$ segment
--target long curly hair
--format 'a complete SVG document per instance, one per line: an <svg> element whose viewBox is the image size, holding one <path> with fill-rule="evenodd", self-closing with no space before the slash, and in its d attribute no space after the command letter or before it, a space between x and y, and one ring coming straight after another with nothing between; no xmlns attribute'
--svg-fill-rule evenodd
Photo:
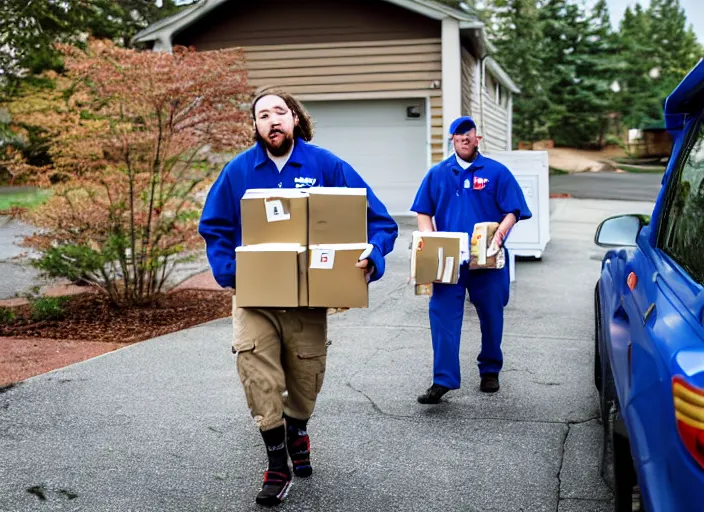
<svg viewBox="0 0 704 512"><path fill-rule="evenodd" d="M255 108L258 101L265 96L272 95L280 97L297 118L298 122L294 129L294 137L299 137L308 142L312 140L314 132L313 125L309 113L297 99L282 89L277 87L272 87L261 90L252 101L251 110L252 119L255 120ZM264 142L255 125L254 136L256 142Z"/></svg>

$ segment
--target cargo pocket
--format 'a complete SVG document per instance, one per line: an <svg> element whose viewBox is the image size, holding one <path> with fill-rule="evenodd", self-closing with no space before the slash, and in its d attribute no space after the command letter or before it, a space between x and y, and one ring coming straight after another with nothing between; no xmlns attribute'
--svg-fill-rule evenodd
<svg viewBox="0 0 704 512"><path fill-rule="evenodd" d="M233 312L233 330L232 351L236 354L253 350L255 346L255 340L247 326L247 321L245 316L241 310L235 309Z"/></svg>
<svg viewBox="0 0 704 512"><path fill-rule="evenodd" d="M316 393L318 393L321 391L323 384L325 373L324 369L323 371L317 374L316 377Z"/></svg>
<svg viewBox="0 0 704 512"><path fill-rule="evenodd" d="M314 400L316 396L321 390L325 373L327 354L327 347L324 342L319 344L311 345L304 344L297 349L296 354L298 360L297 367L297 372L301 388L309 400Z"/></svg>
<svg viewBox="0 0 704 512"><path fill-rule="evenodd" d="M238 354L244 352L252 351L255 346L254 340L245 338L236 338L233 342L233 353Z"/></svg>

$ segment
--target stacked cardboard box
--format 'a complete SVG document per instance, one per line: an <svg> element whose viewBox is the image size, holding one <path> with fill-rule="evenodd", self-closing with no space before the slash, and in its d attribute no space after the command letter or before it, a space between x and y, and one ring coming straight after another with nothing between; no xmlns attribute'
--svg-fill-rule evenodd
<svg viewBox="0 0 704 512"><path fill-rule="evenodd" d="M240 202L242 225L242 244L246 246L267 243L296 243L306 247L308 235L308 194L300 189L251 189L246 192Z"/></svg>
<svg viewBox="0 0 704 512"><path fill-rule="evenodd" d="M299 244L288 244L267 243L255 245L236 247L237 272L236 283L237 307L255 307L264 305L274 307L291 307L306 306L308 302L308 289L306 273L307 263L307 249Z"/></svg>
<svg viewBox="0 0 704 512"><path fill-rule="evenodd" d="M237 273L237 304L241 307L368 307L368 290L363 271L355 266L356 262L368 256L372 248L367 242L367 208L366 189L331 188L319 187L308 189L255 189L247 191L241 202L242 246L236 249Z"/></svg>

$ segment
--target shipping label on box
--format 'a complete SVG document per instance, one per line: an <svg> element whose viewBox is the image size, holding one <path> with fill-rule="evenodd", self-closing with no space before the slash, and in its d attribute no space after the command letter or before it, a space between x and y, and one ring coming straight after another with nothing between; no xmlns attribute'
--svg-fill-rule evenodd
<svg viewBox="0 0 704 512"><path fill-rule="evenodd" d="M367 258L371 252L372 248L371 244L328 244L310 246L309 251L308 286L309 307L344 308L368 308L368 287L363 270L355 266L359 260Z"/></svg>
<svg viewBox="0 0 704 512"><path fill-rule="evenodd" d="M428 294L428 286L419 286L433 283L454 284L458 283L461 264L468 262L469 256L468 233L446 232L421 232L415 231L413 235L411 258L411 276L415 286L416 294Z"/></svg>
<svg viewBox="0 0 704 512"><path fill-rule="evenodd" d="M505 257L503 247L498 247L494 241L494 236L499 226L497 222L476 223L472 234L470 250L470 262L469 266L470 270L481 269L502 269L505 265Z"/></svg>
<svg viewBox="0 0 704 512"><path fill-rule="evenodd" d="M366 189L362 188L327 187L314 187L307 190L310 196L308 200L309 229L308 244L313 245L332 244L367 243L367 204Z"/></svg>
<svg viewBox="0 0 704 512"><path fill-rule="evenodd" d="M236 247L236 301L238 307L296 307L308 305L307 273L307 255L306 248L298 244L261 244L257 245Z"/></svg>
<svg viewBox="0 0 704 512"><path fill-rule="evenodd" d="M240 201L242 233L242 245L247 246L268 243L297 243L304 246L308 244L308 192L298 189L249 189Z"/></svg>

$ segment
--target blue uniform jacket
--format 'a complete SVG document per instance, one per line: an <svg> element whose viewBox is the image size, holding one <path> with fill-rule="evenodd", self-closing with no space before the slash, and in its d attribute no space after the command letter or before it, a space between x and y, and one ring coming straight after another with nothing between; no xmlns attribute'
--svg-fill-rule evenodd
<svg viewBox="0 0 704 512"><path fill-rule="evenodd" d="M208 194L199 225L199 232L206 242L208 259L215 279L222 287L233 286L236 271L235 248L241 245L240 201L246 190L256 188L300 188L316 186L366 188L368 203L368 240L374 247L369 259L374 266L371 281L381 278L385 270L384 256L391 252L398 234L398 227L385 207L358 173L346 162L326 150L297 138L289 160L280 172L269 158L264 147L259 143L237 156L225 166Z"/></svg>
<svg viewBox="0 0 704 512"><path fill-rule="evenodd" d="M468 169L462 170L454 154L434 167L426 174L410 210L433 217L438 231L467 232L471 236L475 224L481 222L501 222L508 213L514 213L518 220L529 219L532 215L527 205L521 188L512 173L503 164L479 154Z"/></svg>

